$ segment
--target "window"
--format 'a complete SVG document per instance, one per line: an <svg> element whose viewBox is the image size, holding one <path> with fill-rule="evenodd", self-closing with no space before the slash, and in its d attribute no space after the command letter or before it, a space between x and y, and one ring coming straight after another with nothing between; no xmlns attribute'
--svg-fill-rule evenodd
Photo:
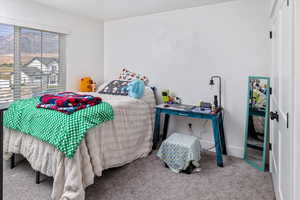
<svg viewBox="0 0 300 200"><path fill-rule="evenodd" d="M15 26L0 24L0 103L6 103L21 98L25 98L47 92L55 92L65 90L65 76L64 53L64 35L57 33L50 32Z"/></svg>

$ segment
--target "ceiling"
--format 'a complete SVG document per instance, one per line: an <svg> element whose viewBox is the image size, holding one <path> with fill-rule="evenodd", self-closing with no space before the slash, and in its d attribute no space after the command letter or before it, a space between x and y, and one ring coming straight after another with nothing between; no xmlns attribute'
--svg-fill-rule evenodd
<svg viewBox="0 0 300 200"><path fill-rule="evenodd" d="M161 12L179 9L187 8L196 7L208 4L213 4L221 2L231 1L233 0L29 0L34 1L44 5L56 8L69 13L75 14L92 18L99 20L110 20L123 18L143 15Z"/></svg>

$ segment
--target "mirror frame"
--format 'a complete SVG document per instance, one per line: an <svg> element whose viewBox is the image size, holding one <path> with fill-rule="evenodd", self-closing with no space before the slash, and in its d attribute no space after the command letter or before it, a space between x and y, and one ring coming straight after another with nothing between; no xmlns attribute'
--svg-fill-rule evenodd
<svg viewBox="0 0 300 200"><path fill-rule="evenodd" d="M261 171L266 171L266 162L268 157L267 153L269 152L269 145L268 147L269 141L269 135L270 125L269 121L270 103L270 87L271 89L270 83L270 79L269 77L257 76L249 76L248 79L248 87L247 102L246 109L247 107L246 114L246 124L245 128L244 149L244 160L252 166L260 170ZM248 160L247 142L249 134L248 132L249 130L248 125L249 127L249 101L251 89L250 82L252 80L257 80L255 79L265 80L267 81L267 85L266 104L264 120L264 139L263 146L262 163L261 165L249 159Z"/></svg>

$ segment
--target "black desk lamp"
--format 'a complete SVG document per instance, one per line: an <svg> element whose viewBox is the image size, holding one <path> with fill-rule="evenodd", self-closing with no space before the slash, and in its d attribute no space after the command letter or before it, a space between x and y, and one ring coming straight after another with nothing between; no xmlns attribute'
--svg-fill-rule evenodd
<svg viewBox="0 0 300 200"><path fill-rule="evenodd" d="M219 81L219 107L222 108L221 97L221 88L222 90L221 83L221 76L216 75L212 75L214 76L211 76L209 84L211 86L215 85L214 80L214 79L218 79Z"/></svg>

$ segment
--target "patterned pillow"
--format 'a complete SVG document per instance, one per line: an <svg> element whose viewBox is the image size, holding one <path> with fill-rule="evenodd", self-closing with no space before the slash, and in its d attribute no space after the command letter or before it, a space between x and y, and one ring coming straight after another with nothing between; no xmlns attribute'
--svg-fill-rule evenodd
<svg viewBox="0 0 300 200"><path fill-rule="evenodd" d="M136 79L140 79L140 80L144 81L145 85L148 85L149 81L149 79L147 77L140 74L135 73L130 71L125 68L123 68L120 74L119 79L122 80L127 81L131 81Z"/></svg>
<svg viewBox="0 0 300 200"><path fill-rule="evenodd" d="M98 92L103 94L120 95L127 96L128 94L127 88L128 84L131 81L114 80L108 84L100 91Z"/></svg>

